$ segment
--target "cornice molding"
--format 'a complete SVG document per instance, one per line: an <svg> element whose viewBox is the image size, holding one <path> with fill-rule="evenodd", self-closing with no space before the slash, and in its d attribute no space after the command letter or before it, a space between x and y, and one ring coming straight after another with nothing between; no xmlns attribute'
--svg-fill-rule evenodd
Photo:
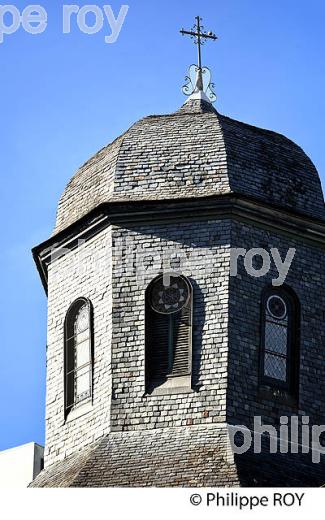
<svg viewBox="0 0 325 520"><path fill-rule="evenodd" d="M47 269L52 260L63 255L65 248L71 250L78 246L78 240L88 240L109 225L125 225L132 227L154 223L158 224L182 221L200 221L212 218L231 219L245 223L307 243L316 247L325 248L325 221L315 219L297 212L286 210L278 206L271 206L252 198L231 194L192 199L177 199L161 201L114 202L102 204L74 224L32 249L32 253L46 292L47 290Z"/></svg>

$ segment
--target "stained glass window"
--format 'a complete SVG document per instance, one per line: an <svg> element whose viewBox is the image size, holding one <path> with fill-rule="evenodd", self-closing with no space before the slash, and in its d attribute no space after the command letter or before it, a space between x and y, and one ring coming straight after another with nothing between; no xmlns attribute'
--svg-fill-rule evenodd
<svg viewBox="0 0 325 520"><path fill-rule="evenodd" d="M287 366L288 344L288 312L286 303L279 295L273 295L268 297L266 308L265 331L265 338L264 351L265 355L264 364L264 375L271 378L286 382L287 380Z"/></svg>
<svg viewBox="0 0 325 520"><path fill-rule="evenodd" d="M66 317L65 332L66 343L65 350L65 392L66 414L73 408L82 402L91 398L92 382L92 356L91 333L91 313L90 302L82 298L73 303L68 312Z"/></svg>
<svg viewBox="0 0 325 520"><path fill-rule="evenodd" d="M283 290L278 290L272 289L267 292L263 300L263 306L262 308L263 318L262 359L262 380L269 385L288 390L292 389L293 385L297 382L297 360L298 334L297 305L294 298L290 294Z"/></svg>

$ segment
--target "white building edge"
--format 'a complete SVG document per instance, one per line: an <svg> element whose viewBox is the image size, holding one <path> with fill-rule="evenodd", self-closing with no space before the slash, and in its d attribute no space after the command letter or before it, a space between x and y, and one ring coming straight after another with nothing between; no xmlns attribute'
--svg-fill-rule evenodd
<svg viewBox="0 0 325 520"><path fill-rule="evenodd" d="M44 452L44 448L36 443L32 442L20 446L5 450L0 452L0 488L26 488L33 481L43 468Z"/></svg>

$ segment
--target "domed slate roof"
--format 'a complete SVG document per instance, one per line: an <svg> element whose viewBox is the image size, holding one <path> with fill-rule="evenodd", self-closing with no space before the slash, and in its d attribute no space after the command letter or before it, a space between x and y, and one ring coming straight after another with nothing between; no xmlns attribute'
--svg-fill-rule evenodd
<svg viewBox="0 0 325 520"><path fill-rule="evenodd" d="M316 218L325 219L323 194L317 170L302 149L282 135L234 120L220 114L208 103L202 100L189 100L177 112L167 115L145 117L136 123L120 137L100 151L80 168L68 184L59 202L55 234L72 224L102 203L122 201L138 201L195 198L233 193L251 197L268 204L272 204Z"/></svg>

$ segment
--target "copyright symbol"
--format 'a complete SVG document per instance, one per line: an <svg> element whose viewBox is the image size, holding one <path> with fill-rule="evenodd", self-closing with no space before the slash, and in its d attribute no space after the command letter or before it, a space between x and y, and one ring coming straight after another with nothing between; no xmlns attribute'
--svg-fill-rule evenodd
<svg viewBox="0 0 325 520"><path fill-rule="evenodd" d="M192 505L197 506L201 504L202 500L202 499L201 495L197 494L192 494L190 498L190 501Z"/></svg>

